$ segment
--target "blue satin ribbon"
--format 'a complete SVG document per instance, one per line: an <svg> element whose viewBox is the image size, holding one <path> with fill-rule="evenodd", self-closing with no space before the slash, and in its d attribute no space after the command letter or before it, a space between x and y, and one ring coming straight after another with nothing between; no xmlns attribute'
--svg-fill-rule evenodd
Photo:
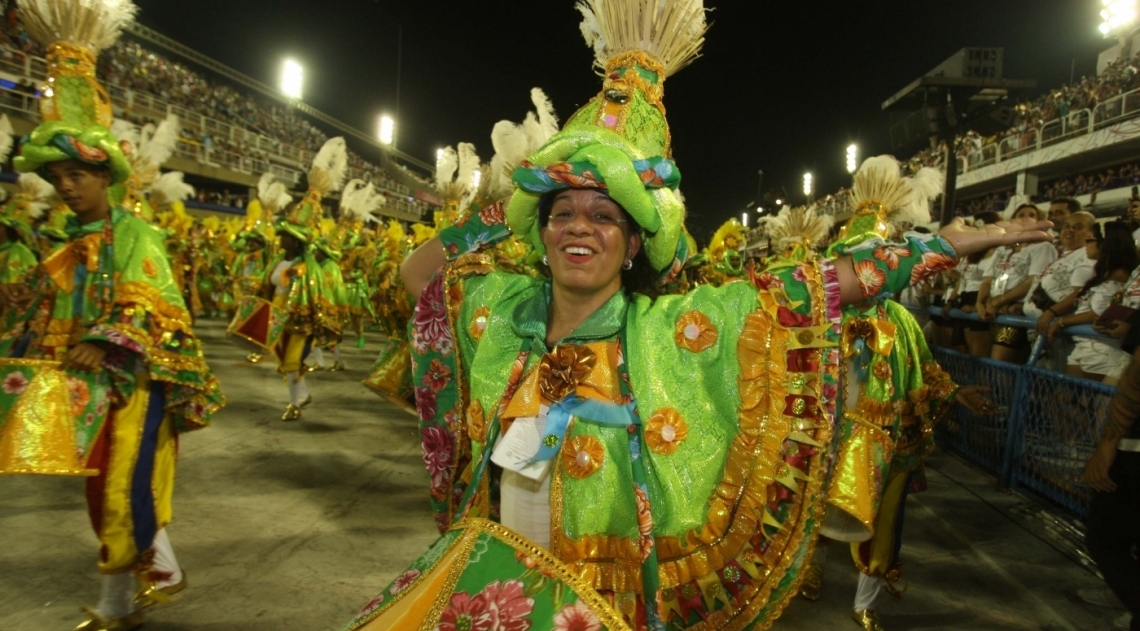
<svg viewBox="0 0 1140 631"><path fill-rule="evenodd" d="M549 408L542 442L539 450L529 462L539 462L551 459L558 453L564 440L571 416L599 424L614 427L626 427L640 423L633 413L634 404L621 405L593 399L582 399L572 393ZM555 436L556 440L547 445L549 436Z"/></svg>

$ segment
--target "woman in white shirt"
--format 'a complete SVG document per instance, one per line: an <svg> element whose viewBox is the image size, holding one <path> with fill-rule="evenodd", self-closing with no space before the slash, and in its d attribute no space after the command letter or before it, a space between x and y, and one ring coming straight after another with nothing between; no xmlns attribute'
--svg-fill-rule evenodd
<svg viewBox="0 0 1140 631"><path fill-rule="evenodd" d="M1098 225L1093 228L1093 237L1086 245L1089 257L1096 259L1095 274L1075 297L1051 308L1066 313L1071 310L1074 315L1065 315L1052 319L1048 332L1051 339L1064 327L1082 324L1092 324L1110 305L1140 261L1131 232L1125 223L1113 221L1102 228ZM1102 380L1107 376L1119 375L1119 371L1127 364L1130 356L1119 349L1119 343L1080 336L1074 336L1075 347L1068 357L1066 374L1089 379Z"/></svg>
<svg viewBox="0 0 1140 631"><path fill-rule="evenodd" d="M998 247L992 258L992 263L986 271L978 296L979 316L984 320L992 320L1000 315L1013 313L1013 309L1020 305L1038 275L1057 259L1057 252L1051 243L1025 244ZM1009 326L998 325L993 328L994 342L990 357L995 360L1018 363L1023 362L1029 348L1025 329ZM1024 204L1015 210L1013 218L1044 219L1039 210L1034 204Z"/></svg>
<svg viewBox="0 0 1140 631"><path fill-rule="evenodd" d="M943 314L948 316L949 308L956 307L967 313L979 312L978 293L996 250L992 249L983 253L977 253L961 259L956 269L959 274L958 286L943 309ZM988 358L991 354L992 336L989 323L970 320L955 320L954 345L958 347L964 344L971 355ZM999 222L1002 218L996 212L986 211L973 216L975 226Z"/></svg>

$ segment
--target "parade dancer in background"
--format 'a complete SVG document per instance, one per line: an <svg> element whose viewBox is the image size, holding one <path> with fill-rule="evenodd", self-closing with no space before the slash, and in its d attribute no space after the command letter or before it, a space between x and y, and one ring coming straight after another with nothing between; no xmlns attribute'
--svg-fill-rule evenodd
<svg viewBox="0 0 1140 631"><path fill-rule="evenodd" d="M164 528L170 522L178 434L205 426L224 402L190 327L190 317L174 283L160 233L129 211L109 203L109 188L122 185L130 176L130 165L110 131L111 109L93 73L98 50L114 41L136 9L129 1L77 3L63 0L25 6L32 35L46 45L55 90L40 99L43 122L33 131L13 164L20 172L42 172L74 213L67 226L68 242L44 259L31 286L5 285L0 295L27 314L31 338L23 358L59 361L67 375L80 457L95 476L88 478L86 494L91 520L100 542L99 570L103 573L102 597L96 607L84 609L89 619L76 628L82 631L119 631L138 627L144 618L140 609L186 587L186 577L179 567ZM136 594L136 573L144 589Z"/></svg>
<svg viewBox="0 0 1140 631"><path fill-rule="evenodd" d="M281 251L268 268L270 276L264 287L271 288L273 305L287 312L285 332L275 350L278 360L278 372L282 374L288 386L290 399L281 420L290 421L301 419L301 409L313 402L305 378L305 359L312 349L314 340L322 341L329 331L340 331L339 311L334 302L335 296L326 285L321 268L315 257L323 212L322 199L326 193L339 189L343 183L347 167L347 149L343 138L337 137L326 142L316 156L308 175L309 188L304 198L288 207L285 218L275 225Z"/></svg>

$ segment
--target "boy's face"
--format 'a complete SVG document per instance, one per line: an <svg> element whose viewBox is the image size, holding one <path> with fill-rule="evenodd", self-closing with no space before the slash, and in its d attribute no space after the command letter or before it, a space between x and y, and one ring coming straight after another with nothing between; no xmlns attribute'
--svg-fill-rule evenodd
<svg viewBox="0 0 1140 631"><path fill-rule="evenodd" d="M111 182L111 175L109 170L85 164L74 159L50 163L46 166L47 180L52 184L63 201L77 214L83 214L102 209L108 204L107 191Z"/></svg>

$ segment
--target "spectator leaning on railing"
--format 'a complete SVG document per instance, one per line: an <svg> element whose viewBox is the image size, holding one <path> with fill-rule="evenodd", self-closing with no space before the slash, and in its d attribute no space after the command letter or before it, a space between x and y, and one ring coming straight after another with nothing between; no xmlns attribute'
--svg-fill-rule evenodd
<svg viewBox="0 0 1140 631"><path fill-rule="evenodd" d="M1082 324L1093 324L1106 311L1140 262L1136 247L1126 223L1114 221L1103 226L1094 225L1093 238L1085 242L1089 258L1096 260L1094 275L1075 296L1055 306L1054 312L1067 313L1072 311L1073 315L1063 315L1052 320L1049 325L1048 334L1051 339L1064 327ZM1073 376L1112 382L1118 380L1128 360L1128 355L1119 349L1119 344L1089 337L1074 336L1074 348L1067 358L1066 373Z"/></svg>
<svg viewBox="0 0 1140 631"><path fill-rule="evenodd" d="M949 309L956 307L968 313L972 313L979 310L978 295L994 251L979 252L961 259L957 267L960 277L958 285L951 298L943 308L943 315L948 316ZM991 352L992 338L988 323L969 320L955 320L955 330L953 342L955 346L965 345L971 355L988 358ZM996 212L986 212L978 214L974 219L975 226L997 223L1002 219Z"/></svg>
<svg viewBox="0 0 1140 631"><path fill-rule="evenodd" d="M1075 301L1083 286L1094 276L1095 261L1089 258L1085 246L1085 240L1092 238L1092 226L1095 222L1094 216L1087 212L1082 211L1070 215L1059 227L1059 238L1062 249L1062 255L1037 276L1021 305L1021 314L1038 319L1036 330L1041 334L1047 333L1052 319L1058 316L1056 304ZM1048 352L1045 357L1045 366L1061 372L1065 367L1065 360L1071 351L1072 341L1064 336L1049 341Z"/></svg>
<svg viewBox="0 0 1140 631"><path fill-rule="evenodd" d="M984 279L978 293L978 315L984 321L992 321L999 315L1016 314L1036 277L1057 259L1057 251L1050 242L1029 244L1020 244L998 247L984 273ZM993 344L990 357L995 360L1022 363L1029 349L1029 345L1025 329L1011 326L995 325L993 329ZM1013 219L1030 218L1034 220L1044 219L1043 213L1033 204L1022 204L1012 215Z"/></svg>

